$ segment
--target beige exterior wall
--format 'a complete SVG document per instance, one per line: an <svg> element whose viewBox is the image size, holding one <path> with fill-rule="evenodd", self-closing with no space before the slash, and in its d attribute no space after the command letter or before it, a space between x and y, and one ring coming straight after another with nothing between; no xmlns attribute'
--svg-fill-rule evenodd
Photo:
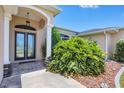
<svg viewBox="0 0 124 93"><path fill-rule="evenodd" d="M112 34L111 39L112 37L112 41L111 44L112 42L111 46L111 50L113 54L116 48L116 44L120 39L124 39L124 28L123 30L119 30L118 32Z"/></svg>
<svg viewBox="0 0 124 93"><path fill-rule="evenodd" d="M105 51L105 35L101 33L102 34L97 34L85 36L82 36L82 38L83 38L96 41L99 46Z"/></svg>
<svg viewBox="0 0 124 93"><path fill-rule="evenodd" d="M44 26L41 26L41 22L33 21L35 20L30 20L31 24L30 25L38 30L36 31L32 31L20 29L15 28L15 25L21 25L19 24L25 25L26 24L25 20L26 22L26 18L19 17L15 16L12 16L12 19L10 23L10 50L9 48L10 52L9 51L10 55L10 61L11 63L14 62L15 56L15 31L24 32L28 32L37 34L36 35L36 60L41 60L42 58L42 49L41 48L44 40L46 36L45 33L44 29L40 27L43 27Z"/></svg>
<svg viewBox="0 0 124 93"><path fill-rule="evenodd" d="M0 8L0 84L3 76L3 11L1 5Z"/></svg>
<svg viewBox="0 0 124 93"><path fill-rule="evenodd" d="M113 31L109 32L109 31L106 33L107 37L107 45L108 49L107 47L108 53L108 55L110 55L114 54L116 48L116 44L119 40L124 39L124 29L122 29L120 30L116 32L117 31ZM97 41L97 45L98 43L100 47L106 52L106 44L105 33L100 33L102 34L95 34L84 36L80 36L83 38L89 39L92 40Z"/></svg>

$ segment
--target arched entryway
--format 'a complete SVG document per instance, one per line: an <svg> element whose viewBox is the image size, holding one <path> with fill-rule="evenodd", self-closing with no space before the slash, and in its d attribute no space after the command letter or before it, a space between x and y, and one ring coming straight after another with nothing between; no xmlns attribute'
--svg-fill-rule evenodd
<svg viewBox="0 0 124 93"><path fill-rule="evenodd" d="M3 40L4 44L3 42L3 60L5 69L7 69L10 73L11 64L14 63L24 62L31 61L35 61L42 60L43 57L42 50L43 52L42 47L45 43L46 51L46 57L49 57L51 54L51 30L53 25L51 25L52 23L51 21L53 20L51 15L42 9L35 6L5 6L3 7L5 14L4 12L3 25L4 31ZM29 14L28 18L27 15L27 14ZM46 44L45 42L46 40ZM23 33L25 34L22 34Z"/></svg>
<svg viewBox="0 0 124 93"><path fill-rule="evenodd" d="M45 16L38 11L30 9L30 7L24 6L19 6L18 9L18 13L16 15L12 15L12 20L10 22L10 54L10 61L15 63L17 62L39 60L43 59L42 45L43 47L45 43L47 38L47 26L48 20L46 14Z"/></svg>
<svg viewBox="0 0 124 93"><path fill-rule="evenodd" d="M10 22L10 35L9 39L11 40L9 46L9 56L10 54L9 58L11 62L12 63L25 61L40 60L45 58L43 58L44 56L43 51L44 51L42 47L45 46L46 48L46 55L47 57L50 56L51 52L51 40L50 42L51 36L51 27L48 26L49 20L48 16L44 14L41 14L41 12L37 10L33 10L33 8L32 7L24 6L19 6L18 8L18 12L14 15L12 15L12 18ZM44 45L45 44L47 45Z"/></svg>

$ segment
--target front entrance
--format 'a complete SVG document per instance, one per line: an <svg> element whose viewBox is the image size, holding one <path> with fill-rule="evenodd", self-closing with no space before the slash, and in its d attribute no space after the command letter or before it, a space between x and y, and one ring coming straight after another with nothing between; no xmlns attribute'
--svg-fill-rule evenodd
<svg viewBox="0 0 124 93"><path fill-rule="evenodd" d="M36 42L35 39L36 41L36 37L35 33L21 32L15 32L15 60L19 60L34 59L35 57L35 49L36 45L35 47L36 43L35 45Z"/></svg>

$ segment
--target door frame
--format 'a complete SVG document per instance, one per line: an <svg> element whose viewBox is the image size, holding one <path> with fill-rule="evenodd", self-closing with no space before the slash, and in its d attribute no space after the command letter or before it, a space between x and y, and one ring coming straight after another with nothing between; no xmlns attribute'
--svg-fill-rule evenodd
<svg viewBox="0 0 124 93"><path fill-rule="evenodd" d="M15 57L15 61L18 61L18 60L29 60L29 59L35 59L36 58L36 33L31 33L31 32L21 32L21 31L15 31L15 37L14 38L15 38L15 43L14 44L16 45L14 47L15 47L15 50L14 50L15 52L14 53L15 53L15 56L14 56ZM17 44L16 44L17 39L16 39L17 38L17 33L21 33L21 34L24 34L24 57L23 58L18 58L16 57L16 46ZM33 57L28 57L28 34L34 35L34 56ZM25 49L25 48L27 48L27 49ZM25 50L27 50L27 51L25 51ZM26 43L25 42L26 42ZM26 45L27 45L27 46ZM26 47L25 47L26 46ZM27 53L26 52L27 52Z"/></svg>

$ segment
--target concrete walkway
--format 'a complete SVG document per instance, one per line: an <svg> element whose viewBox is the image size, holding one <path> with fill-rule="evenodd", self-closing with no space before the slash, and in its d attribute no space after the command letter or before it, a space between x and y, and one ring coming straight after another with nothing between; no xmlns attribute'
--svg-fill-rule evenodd
<svg viewBox="0 0 124 93"><path fill-rule="evenodd" d="M21 77L22 88L84 88L86 87L82 85L73 79L71 78L67 78L58 74L55 74L50 72L46 72L45 68L44 70L41 70L25 74L22 74Z"/></svg>

